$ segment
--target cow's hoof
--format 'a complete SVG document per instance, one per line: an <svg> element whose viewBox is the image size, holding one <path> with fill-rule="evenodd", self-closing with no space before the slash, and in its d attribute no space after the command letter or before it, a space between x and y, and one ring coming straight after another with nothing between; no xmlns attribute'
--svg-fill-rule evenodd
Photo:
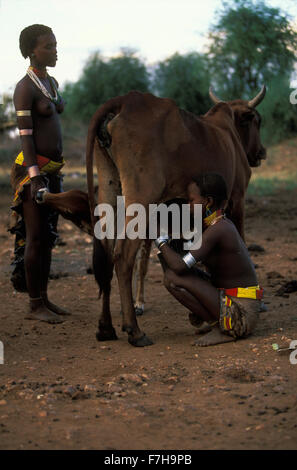
<svg viewBox="0 0 297 470"><path fill-rule="evenodd" d="M116 334L115 330L113 327L109 329L102 329L97 331L96 334L96 338L98 341L102 341L117 340L118 338Z"/></svg>
<svg viewBox="0 0 297 470"><path fill-rule="evenodd" d="M127 335L131 335L133 331L133 328L129 326L123 325L122 326L122 332L125 332L129 334Z"/></svg>
<svg viewBox="0 0 297 470"><path fill-rule="evenodd" d="M135 308L135 312L136 316L142 316L144 312L144 307L142 307L136 306Z"/></svg>
<svg viewBox="0 0 297 470"><path fill-rule="evenodd" d="M155 344L144 334L142 337L137 339L130 335L128 335L128 340L130 344L136 347L142 347L149 346L153 344Z"/></svg>

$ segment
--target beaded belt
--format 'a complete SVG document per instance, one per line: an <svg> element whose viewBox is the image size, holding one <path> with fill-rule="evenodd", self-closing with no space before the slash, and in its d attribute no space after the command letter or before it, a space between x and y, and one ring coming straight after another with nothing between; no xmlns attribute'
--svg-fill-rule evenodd
<svg viewBox="0 0 297 470"><path fill-rule="evenodd" d="M61 162L57 162L50 159L46 157L40 155L36 155L37 163L38 166L41 171L47 173L51 173L56 171L60 169L64 166L65 162L63 158ZM16 164L23 166L27 166L25 162L23 152L20 152L17 157L15 161Z"/></svg>
<svg viewBox="0 0 297 470"><path fill-rule="evenodd" d="M257 286L252 286L244 288L240 287L225 289L223 288L221 289L225 295L225 305L229 306L232 304L232 300L228 297L246 298L251 299L260 300L263 298L264 290L259 285Z"/></svg>

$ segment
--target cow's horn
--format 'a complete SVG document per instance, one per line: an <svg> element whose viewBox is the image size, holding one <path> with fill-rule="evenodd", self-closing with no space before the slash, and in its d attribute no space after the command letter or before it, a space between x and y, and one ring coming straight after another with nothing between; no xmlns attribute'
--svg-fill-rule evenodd
<svg viewBox="0 0 297 470"><path fill-rule="evenodd" d="M222 100L220 99L213 93L212 88L211 86L209 89L209 95L211 99L214 103L215 104L219 104L217 103L222 102Z"/></svg>
<svg viewBox="0 0 297 470"><path fill-rule="evenodd" d="M257 95L257 96L253 98L253 99L248 102L248 107L253 108L254 108L263 100L266 93L266 87L267 86L263 85L261 90Z"/></svg>

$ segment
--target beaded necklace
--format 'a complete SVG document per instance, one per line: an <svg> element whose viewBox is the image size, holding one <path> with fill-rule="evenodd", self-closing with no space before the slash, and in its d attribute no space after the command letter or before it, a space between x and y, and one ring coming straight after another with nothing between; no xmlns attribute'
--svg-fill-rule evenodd
<svg viewBox="0 0 297 470"><path fill-rule="evenodd" d="M225 218L225 215L223 210L222 209L218 209L212 213L207 217L206 216L203 220L203 224L205 228L212 225L216 224L220 219Z"/></svg>
<svg viewBox="0 0 297 470"><path fill-rule="evenodd" d="M61 100L61 96L58 91L54 82L50 76L45 72L46 74L44 78L48 78L54 91L54 96L51 95L51 94L45 87L35 72L33 67L31 66L27 69L27 74L34 83L47 98L51 100L54 104L58 104Z"/></svg>

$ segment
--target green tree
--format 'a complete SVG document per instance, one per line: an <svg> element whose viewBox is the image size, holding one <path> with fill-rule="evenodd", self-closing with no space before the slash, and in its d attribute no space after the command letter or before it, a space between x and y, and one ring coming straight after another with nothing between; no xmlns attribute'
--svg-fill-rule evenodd
<svg viewBox="0 0 297 470"><path fill-rule="evenodd" d="M12 96L6 93L2 95L1 100L2 101L0 105L0 127L5 129L5 125L9 125L10 123L15 122L15 118L14 111Z"/></svg>
<svg viewBox="0 0 297 470"><path fill-rule="evenodd" d="M281 141L289 137L297 135L297 104L290 103L290 95L292 92L292 88L290 88L290 77L287 73L282 76L276 77L269 82L269 93L266 99L264 99L259 107L259 110L263 119L262 131L261 132L263 142L268 146Z"/></svg>
<svg viewBox="0 0 297 470"><path fill-rule="evenodd" d="M80 79L74 84L68 83L65 87L63 93L67 102L66 111L65 115L88 120L100 105L112 97L124 94L132 90L147 91L149 87L149 77L145 66L140 59L135 56L135 52L125 49L123 49L118 57L114 57L110 59L106 59L98 52L91 55L84 68Z"/></svg>
<svg viewBox="0 0 297 470"><path fill-rule="evenodd" d="M203 114L210 108L211 102L208 95L208 91L210 83L210 78L208 68L207 59L201 54L193 52L185 55L181 55L176 53L164 61L159 63L155 71L154 84L154 89L159 96L174 99L180 107L196 114Z"/></svg>
<svg viewBox="0 0 297 470"><path fill-rule="evenodd" d="M15 158L19 150L19 146L20 142L19 137L16 138L8 132L16 128L16 119L15 110L13 104L13 100L11 95L7 93L2 95L0 105L0 162L1 166L7 166L11 165L13 157Z"/></svg>
<svg viewBox="0 0 297 470"><path fill-rule="evenodd" d="M288 15L282 13L280 9L267 6L264 1L240 0L224 3L224 9L219 16L217 22L211 29L209 34L210 44L209 48L210 68L218 90L224 99L241 98L248 98L258 91L263 83L267 84L277 77L290 74L293 69L296 60L297 34L293 28Z"/></svg>

